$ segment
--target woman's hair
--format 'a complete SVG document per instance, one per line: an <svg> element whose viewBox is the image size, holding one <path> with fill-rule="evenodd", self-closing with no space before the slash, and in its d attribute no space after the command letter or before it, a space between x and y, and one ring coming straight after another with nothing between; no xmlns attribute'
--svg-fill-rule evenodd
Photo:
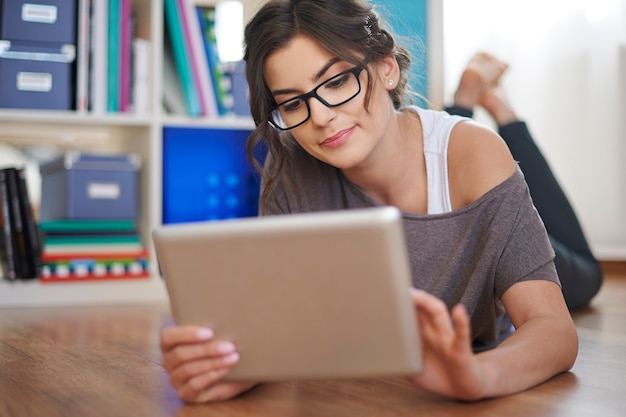
<svg viewBox="0 0 626 417"><path fill-rule="evenodd" d="M268 0L245 27L245 48L246 74L249 87L250 107L256 128L249 137L247 145L249 159L263 175L264 190L260 198L260 212L264 212L274 197L277 184L282 181L297 197L297 191L290 180L293 176L295 154L303 152L289 132L280 133L267 122L271 109L276 103L264 80L264 67L266 59L274 52L283 47L299 34L309 36L337 57L345 61L365 68L369 80L374 80L366 64L391 55L395 56L400 68L400 78L396 88L389 92L395 108L402 106L408 93L408 82L407 75L411 60L408 51L396 44L391 34L381 26L379 17L367 0ZM265 143L272 162L262 170L259 162L254 156L261 142ZM369 81L365 101L367 109L371 94Z"/></svg>

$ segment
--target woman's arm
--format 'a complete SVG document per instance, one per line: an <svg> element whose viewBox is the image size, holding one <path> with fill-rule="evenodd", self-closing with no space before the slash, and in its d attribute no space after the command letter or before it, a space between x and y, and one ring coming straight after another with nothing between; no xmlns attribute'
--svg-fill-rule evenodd
<svg viewBox="0 0 626 417"><path fill-rule="evenodd" d="M495 349L478 355L487 372L489 385L485 388L491 395L502 395L523 390L540 383L561 372L569 370L574 364L578 351L578 340L576 328L565 303L560 287L554 282L538 280L518 282L503 294L502 300L506 310L517 331Z"/></svg>
<svg viewBox="0 0 626 417"><path fill-rule="evenodd" d="M421 291L412 291L418 317L424 358L424 372L409 379L416 385L428 391L463 400L476 400L510 394L528 389L572 367L578 352L578 342L576 330L565 304L559 287L554 282L538 280L518 282L505 292L502 301L516 328L516 332L496 348L479 354L473 354L471 347L471 332L469 318L463 306L457 305L449 314L444 303L432 296Z"/></svg>

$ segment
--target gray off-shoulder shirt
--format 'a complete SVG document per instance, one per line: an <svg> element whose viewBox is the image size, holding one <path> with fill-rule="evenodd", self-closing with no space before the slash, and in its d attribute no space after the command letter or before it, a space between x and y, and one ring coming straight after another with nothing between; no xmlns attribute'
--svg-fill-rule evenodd
<svg viewBox="0 0 626 417"><path fill-rule="evenodd" d="M492 347L510 330L510 322L501 319L506 314L500 298L515 283L528 280L548 280L560 284L553 262L554 252L549 242L545 228L532 202L523 174L518 168L509 178L469 205L447 213L431 215L403 213L403 221L412 272L413 285L442 299L449 308L458 303L464 304L470 315L475 350ZM347 179L339 170L312 157L301 151L293 162L297 164L298 169L290 178L295 186L298 197L283 184L279 182L274 203L262 214L267 215L374 207L380 205Z"/></svg>

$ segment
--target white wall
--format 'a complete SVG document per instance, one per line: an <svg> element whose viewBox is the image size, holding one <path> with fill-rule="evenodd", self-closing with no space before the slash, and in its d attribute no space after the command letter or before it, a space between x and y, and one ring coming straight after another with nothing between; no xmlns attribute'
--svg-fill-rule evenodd
<svg viewBox="0 0 626 417"><path fill-rule="evenodd" d="M474 52L482 50L492 53L511 65L502 83L509 98L521 117L527 121L532 133L572 202L596 255L602 259L626 259L626 165L626 75L626 0L444 0L444 96L449 103L464 65ZM484 112L478 112L477 118L486 123L491 123Z"/></svg>

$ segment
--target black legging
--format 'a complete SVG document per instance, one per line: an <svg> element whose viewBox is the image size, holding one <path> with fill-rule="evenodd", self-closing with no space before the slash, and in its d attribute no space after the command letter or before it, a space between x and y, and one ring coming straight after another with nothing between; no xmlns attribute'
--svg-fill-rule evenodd
<svg viewBox="0 0 626 417"><path fill-rule="evenodd" d="M514 159L518 162L527 182L533 201L544 223L555 253L555 265L560 279L565 300L571 310L587 305L600 289L603 279L601 266L592 253L575 213L544 157L531 136L526 124L520 120L499 127L500 135L508 146ZM461 107L454 106L445 109L448 113L468 117L473 115L472 111Z"/></svg>

